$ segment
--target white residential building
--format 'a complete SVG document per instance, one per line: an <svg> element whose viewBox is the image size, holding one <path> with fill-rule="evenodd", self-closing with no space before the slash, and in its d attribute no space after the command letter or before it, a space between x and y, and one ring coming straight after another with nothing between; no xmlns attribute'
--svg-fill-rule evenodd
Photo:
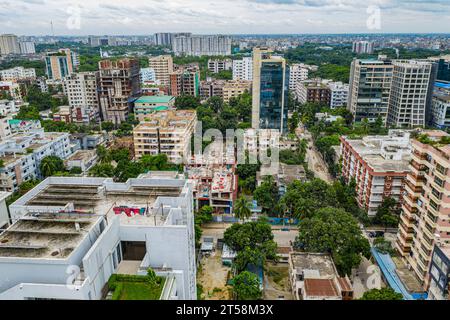
<svg viewBox="0 0 450 320"><path fill-rule="evenodd" d="M72 121L80 123L88 123L92 121L96 121L99 117L99 102L97 90L98 80L98 74L95 72L81 72L79 73L75 73L63 79L63 85L64 91L68 98L71 114Z"/></svg>
<svg viewBox="0 0 450 320"><path fill-rule="evenodd" d="M34 68L25 68L20 66L18 67L17 67L5 70L0 70L0 80L5 81L10 81L17 82L18 80L31 79L35 79L36 77L36 72Z"/></svg>
<svg viewBox="0 0 450 320"><path fill-rule="evenodd" d="M31 54L35 54L36 52L35 47L35 43L31 41L20 41L19 43L21 54L25 54L26 55Z"/></svg>
<svg viewBox="0 0 450 320"><path fill-rule="evenodd" d="M44 157L49 156L56 156L62 159L67 158L71 153L69 133L55 133L45 132L41 129L26 133L16 134L1 142L0 143L0 158L3 162L3 167L0 168L0 191L5 191L12 192L17 191L19 186L22 182L41 177L39 165Z"/></svg>
<svg viewBox="0 0 450 320"><path fill-rule="evenodd" d="M125 272L145 276L150 267L157 275L166 279L160 299L171 300L196 300L196 278L195 243L192 187L186 180L145 175L135 179L131 179L124 183L116 183L108 178L49 177L9 207L13 225L0 235L0 271L2 275L0 282L0 300L64 299L71 300L97 300L105 297L104 287L112 274Z"/></svg>
<svg viewBox="0 0 450 320"><path fill-rule="evenodd" d="M253 79L253 58L251 57L245 57L241 60L233 60L233 80L243 80L252 81Z"/></svg>
<svg viewBox="0 0 450 320"><path fill-rule="evenodd" d="M372 54L374 51L374 42L364 41L357 41L353 42L353 47L352 51L355 53L360 54Z"/></svg>
<svg viewBox="0 0 450 320"><path fill-rule="evenodd" d="M8 226L10 221L9 217L8 208L7 210L6 199L12 194L9 192L0 192L0 230L3 229Z"/></svg>
<svg viewBox="0 0 450 320"><path fill-rule="evenodd" d="M433 94L431 110L431 124L435 127L443 129L450 127L450 84L436 83L434 92Z"/></svg>
<svg viewBox="0 0 450 320"><path fill-rule="evenodd" d="M189 36L181 35L182 36L177 36L172 39L172 48L175 55L178 56L184 55L189 56L227 56L231 55L231 37L222 35L193 35Z"/></svg>
<svg viewBox="0 0 450 320"><path fill-rule="evenodd" d="M294 91L296 90L297 86L297 84L303 81L308 79L309 73L309 69L303 64L290 64L289 90Z"/></svg>
<svg viewBox="0 0 450 320"><path fill-rule="evenodd" d="M432 62L425 61L409 60L406 61L398 60L393 61L393 73L389 100L387 124L394 127L410 128L419 127L425 127L426 123L427 109L427 105L431 104L431 100L433 92L434 79L432 79L434 66Z"/></svg>
<svg viewBox="0 0 450 320"><path fill-rule="evenodd" d="M12 116L16 115L19 112L20 108L15 101L11 100L0 100L0 115L1 117Z"/></svg>
<svg viewBox="0 0 450 320"><path fill-rule="evenodd" d="M154 69L152 68L141 68L140 71L141 84L154 83L156 80L156 74Z"/></svg>
<svg viewBox="0 0 450 320"><path fill-rule="evenodd" d="M208 70L211 72L216 74L222 71L224 71L231 70L233 65L232 60L230 59L218 60L220 59L209 59L208 62Z"/></svg>
<svg viewBox="0 0 450 320"><path fill-rule="evenodd" d="M333 109L345 106L347 105L349 92L349 85L341 82L329 82L328 86L331 92L330 101L330 108Z"/></svg>

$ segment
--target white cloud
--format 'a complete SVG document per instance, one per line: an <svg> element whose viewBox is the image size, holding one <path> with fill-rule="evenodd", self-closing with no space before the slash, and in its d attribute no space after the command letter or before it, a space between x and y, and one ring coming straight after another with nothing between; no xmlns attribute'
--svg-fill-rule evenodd
<svg viewBox="0 0 450 320"><path fill-rule="evenodd" d="M53 21L56 34L150 34L163 31L173 32L178 31L190 31L196 33L327 33L370 32L366 28L367 15L366 10L369 5L377 5L381 8L382 28L379 32L440 32L450 29L450 0L369 0L365 1L345 0L2 0L0 4L0 31L21 34L50 34L50 21ZM69 5L82 7L80 31L67 29L68 14L66 9Z"/></svg>

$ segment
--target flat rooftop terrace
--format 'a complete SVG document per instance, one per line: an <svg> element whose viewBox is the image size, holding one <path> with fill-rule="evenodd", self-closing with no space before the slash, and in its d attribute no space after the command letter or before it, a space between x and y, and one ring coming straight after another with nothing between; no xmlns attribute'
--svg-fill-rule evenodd
<svg viewBox="0 0 450 320"><path fill-rule="evenodd" d="M96 215L89 214L67 213L30 213L22 218L0 235L0 257L40 258L61 259L67 258L89 232L101 217Z"/></svg>
<svg viewBox="0 0 450 320"><path fill-rule="evenodd" d="M330 255L326 254L310 253L291 253L290 258L292 262L293 267L298 271L296 272L303 271L305 274L305 278L330 278L337 275L336 272L333 261Z"/></svg>

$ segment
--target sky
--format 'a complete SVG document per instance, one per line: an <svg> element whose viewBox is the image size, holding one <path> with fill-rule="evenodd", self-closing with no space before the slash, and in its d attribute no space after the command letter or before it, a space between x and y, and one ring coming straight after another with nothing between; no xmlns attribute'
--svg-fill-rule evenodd
<svg viewBox="0 0 450 320"><path fill-rule="evenodd" d="M450 33L450 0L0 0L0 33L11 33L19 35L51 35L51 20L55 35L147 35L157 32L190 32L200 34L290 34L317 33Z"/></svg>

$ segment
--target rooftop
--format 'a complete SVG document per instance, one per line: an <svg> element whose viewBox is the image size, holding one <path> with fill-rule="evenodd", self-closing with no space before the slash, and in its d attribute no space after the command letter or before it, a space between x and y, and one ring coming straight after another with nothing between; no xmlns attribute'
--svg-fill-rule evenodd
<svg viewBox="0 0 450 320"><path fill-rule="evenodd" d="M305 286L305 293L307 296L320 297L331 297L340 296L340 295L332 279L305 279L304 288Z"/></svg>
<svg viewBox="0 0 450 320"><path fill-rule="evenodd" d="M63 213L39 213L37 212L28 214L14 224L0 235L0 257L40 258L62 259L67 258L89 232L101 217L93 214Z"/></svg>
<svg viewBox="0 0 450 320"><path fill-rule="evenodd" d="M168 103L175 99L173 96L143 96L141 97L134 102L137 103L149 103L153 104L164 103Z"/></svg>
<svg viewBox="0 0 450 320"><path fill-rule="evenodd" d="M162 128L166 129L171 130L178 128L187 128L190 123L196 119L196 112L192 110L174 110L170 111L162 111L157 113L149 114L148 119L142 122L134 128L134 131L144 131L147 129L151 129Z"/></svg>
<svg viewBox="0 0 450 320"><path fill-rule="evenodd" d="M337 271L336 270L332 259L330 255L326 254L316 253L303 253L295 252L290 254L291 263L293 267L298 273L303 272L305 279L311 278L318 279L330 279L336 276Z"/></svg>

